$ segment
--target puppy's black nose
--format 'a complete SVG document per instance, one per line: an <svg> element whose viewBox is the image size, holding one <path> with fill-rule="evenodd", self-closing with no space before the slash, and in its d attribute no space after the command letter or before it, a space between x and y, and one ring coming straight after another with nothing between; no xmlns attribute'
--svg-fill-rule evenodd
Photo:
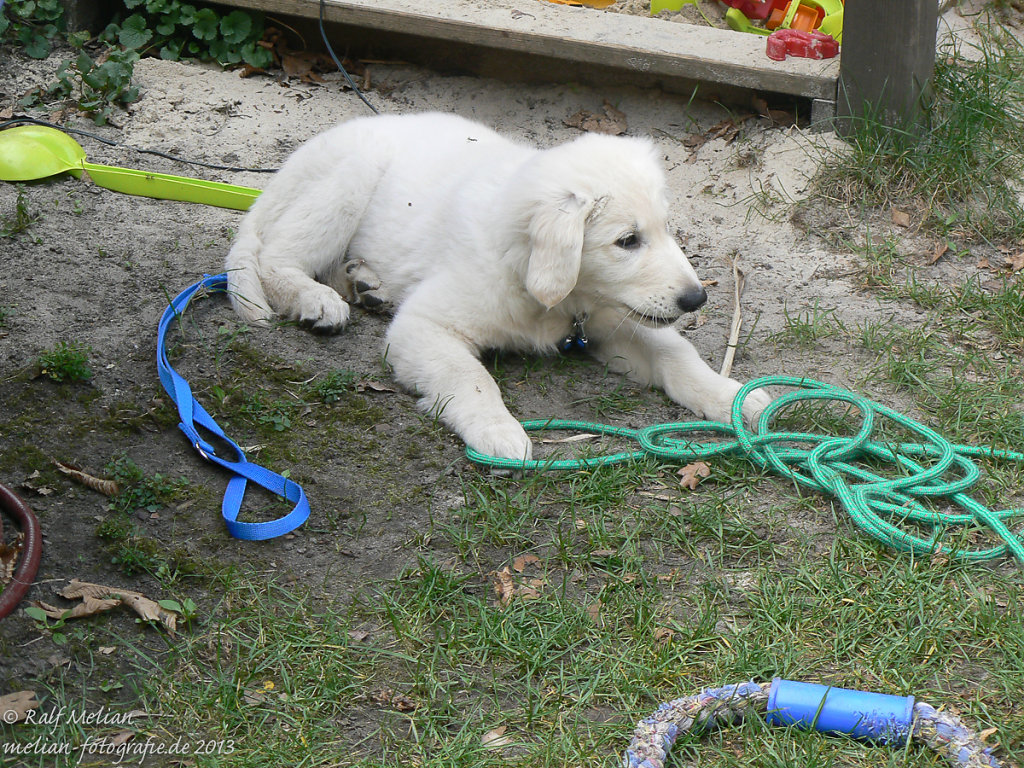
<svg viewBox="0 0 1024 768"><path fill-rule="evenodd" d="M707 301L707 295L703 286L698 286L679 295L676 300L677 306L684 312L692 312L700 308Z"/></svg>

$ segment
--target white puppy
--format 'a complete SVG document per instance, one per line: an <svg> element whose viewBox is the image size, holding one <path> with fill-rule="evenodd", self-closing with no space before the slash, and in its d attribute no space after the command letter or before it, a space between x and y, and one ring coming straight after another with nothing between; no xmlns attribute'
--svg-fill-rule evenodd
<svg viewBox="0 0 1024 768"><path fill-rule="evenodd" d="M340 330L349 317L349 302L379 303L385 295L396 309L387 334L386 358L399 382L419 395L422 408L433 411L468 444L484 454L517 459L531 457L531 439L504 405L499 389L478 358L490 348L552 353L568 337L589 338L588 352L637 381L662 387L672 399L704 418L727 421L739 384L714 372L672 325L684 313L698 309L707 297L700 281L668 230L664 173L650 141L590 134L545 151L516 143L483 126L455 116L433 114L356 118L311 139L293 154L248 211L226 262L233 305L242 318L258 323L277 315L326 331ZM748 422L769 403L768 395L758 390L747 399L743 413Z"/></svg>

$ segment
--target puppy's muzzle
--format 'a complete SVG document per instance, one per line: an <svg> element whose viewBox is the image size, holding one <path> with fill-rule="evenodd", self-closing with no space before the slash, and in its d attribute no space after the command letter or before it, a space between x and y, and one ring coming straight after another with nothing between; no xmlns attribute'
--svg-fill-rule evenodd
<svg viewBox="0 0 1024 768"><path fill-rule="evenodd" d="M696 288L690 289L676 297L676 304L683 313L696 311L707 301L707 295L705 289L698 285Z"/></svg>

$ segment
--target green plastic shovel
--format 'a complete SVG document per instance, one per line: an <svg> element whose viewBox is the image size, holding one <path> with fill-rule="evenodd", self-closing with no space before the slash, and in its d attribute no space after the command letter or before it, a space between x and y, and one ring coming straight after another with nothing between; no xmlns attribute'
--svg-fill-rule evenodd
<svg viewBox="0 0 1024 768"><path fill-rule="evenodd" d="M83 171L99 186L119 192L155 198L199 203L238 210L247 210L262 190L197 179L91 163L85 160L85 150L69 135L59 130L43 126L25 125L0 131L0 181L25 181L42 179L66 172L80 179Z"/></svg>

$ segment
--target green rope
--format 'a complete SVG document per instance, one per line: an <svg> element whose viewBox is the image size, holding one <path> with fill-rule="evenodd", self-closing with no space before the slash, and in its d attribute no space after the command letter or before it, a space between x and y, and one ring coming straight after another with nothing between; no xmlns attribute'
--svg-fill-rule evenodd
<svg viewBox="0 0 1024 768"><path fill-rule="evenodd" d="M1024 516L1024 508L994 511L966 494L982 474L970 457L987 457L1024 464L1024 453L1000 449L953 444L928 427L903 414L850 391L806 378L774 376L753 380L740 389L732 405L731 424L706 421L677 422L632 429L572 420L534 420L522 422L527 431L554 430L597 433L633 440L640 448L592 457L526 461L487 456L467 447L467 457L475 463L499 469L526 470L574 470L632 461L648 456L674 461L702 460L721 455L743 455L760 468L772 470L798 484L836 497L859 529L892 548L920 554L942 552L952 558L979 562L1011 554L1024 564L1024 541L1007 526L1007 519ZM768 427L777 413L805 401L842 401L859 410L862 421L859 431L851 436L834 436L800 432L771 432ZM939 542L947 528L968 525L987 527L1004 542L995 546L957 549ZM767 386L784 386L796 388L773 400L762 412L752 432L744 425L742 414L744 400L753 390ZM920 442L883 443L871 439L878 419L888 419L921 438ZM863 464L892 463L903 470L899 477L885 479ZM940 498L961 512L935 511L921 501ZM682 437L688 433L717 434L723 439L703 442ZM931 529L927 537L900 526L909 523Z"/></svg>

